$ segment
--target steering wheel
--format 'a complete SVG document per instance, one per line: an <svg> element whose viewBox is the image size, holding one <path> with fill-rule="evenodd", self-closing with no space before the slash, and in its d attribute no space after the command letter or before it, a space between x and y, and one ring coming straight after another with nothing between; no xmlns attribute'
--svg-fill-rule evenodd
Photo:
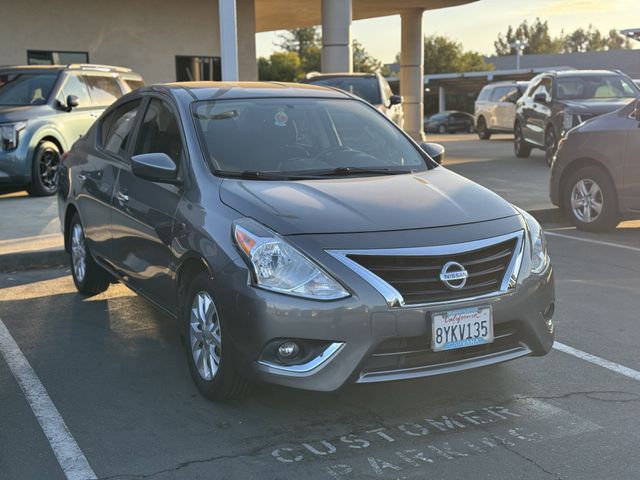
<svg viewBox="0 0 640 480"><path fill-rule="evenodd" d="M335 147L331 147L324 149L317 154L313 157L317 160L325 161L326 163L330 163L325 160L321 160L326 157L342 151L353 151L353 149L349 147L339 146L333 146Z"/></svg>

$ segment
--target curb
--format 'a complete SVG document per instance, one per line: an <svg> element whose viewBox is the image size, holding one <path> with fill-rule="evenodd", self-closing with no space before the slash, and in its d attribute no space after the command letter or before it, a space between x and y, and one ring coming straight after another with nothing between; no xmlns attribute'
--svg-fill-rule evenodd
<svg viewBox="0 0 640 480"><path fill-rule="evenodd" d="M68 266L69 262L69 255L62 249L47 249L49 250L20 252L5 254L0 254L0 272L8 272L52 268L62 266ZM547 223L561 223L565 221L562 211L558 208L547 208L549 209L530 210L529 212L536 220L542 224Z"/></svg>
<svg viewBox="0 0 640 480"><path fill-rule="evenodd" d="M53 250L33 251L4 254L0 255L0 272L9 272L38 269L43 269L69 265L69 255L62 249L55 249Z"/></svg>

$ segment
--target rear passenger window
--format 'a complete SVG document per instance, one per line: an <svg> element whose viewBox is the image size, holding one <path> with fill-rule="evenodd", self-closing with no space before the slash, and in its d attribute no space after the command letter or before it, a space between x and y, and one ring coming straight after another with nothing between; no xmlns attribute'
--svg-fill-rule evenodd
<svg viewBox="0 0 640 480"><path fill-rule="evenodd" d="M476 100L479 101L484 101L488 100L489 95L492 90L492 87L485 86L480 92Z"/></svg>
<svg viewBox="0 0 640 480"><path fill-rule="evenodd" d="M132 91L143 86L144 86L144 82L140 80L128 79L124 79L124 82Z"/></svg>
<svg viewBox="0 0 640 480"><path fill-rule="evenodd" d="M91 95L94 104L103 106L105 105L109 105L122 96L123 93L120 88L115 77L91 75L85 76Z"/></svg>
<svg viewBox="0 0 640 480"><path fill-rule="evenodd" d="M106 151L122 157L125 152L128 139L134 126L137 113L141 100L137 99L123 104L116 109L114 114L109 115L113 117L108 128L108 133L103 138L103 147Z"/></svg>
<svg viewBox="0 0 640 480"><path fill-rule="evenodd" d="M511 87L506 86L508 87L496 87L491 94L489 100L494 102L498 102L503 101L502 98L510 91Z"/></svg>
<svg viewBox="0 0 640 480"><path fill-rule="evenodd" d="M178 120L167 103L154 97L149 103L140 130L136 146L133 155L149 153L166 153L178 166L183 152Z"/></svg>

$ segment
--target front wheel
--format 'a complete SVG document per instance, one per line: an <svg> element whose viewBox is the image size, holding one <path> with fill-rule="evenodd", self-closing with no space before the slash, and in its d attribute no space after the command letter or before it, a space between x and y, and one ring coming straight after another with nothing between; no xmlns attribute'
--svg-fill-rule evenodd
<svg viewBox="0 0 640 480"><path fill-rule="evenodd" d="M520 123L518 121L514 128L514 150L516 157L521 158L528 158L531 152L531 147L526 143Z"/></svg>
<svg viewBox="0 0 640 480"><path fill-rule="evenodd" d="M79 217L76 212L71 221L68 233L68 244L70 251L70 258L72 278L77 289L80 293L88 296L92 296L101 293L107 289L111 280L110 275L96 263L91 254L85 238L85 233Z"/></svg>
<svg viewBox="0 0 640 480"><path fill-rule="evenodd" d="M192 280L186 299L185 307L182 311L181 323L189 368L193 379L200 392L207 398L214 401L226 401L244 396L250 387L249 383L236 372L233 363L232 352L225 330L225 325L219 310L216 305L212 279L203 271Z"/></svg>
<svg viewBox="0 0 640 480"><path fill-rule="evenodd" d="M485 119L482 117L480 117L477 122L477 129L478 137L482 140L489 140L491 137L491 133L488 129Z"/></svg>
<svg viewBox="0 0 640 480"><path fill-rule="evenodd" d="M545 136L545 154L547 165L551 166L556 151L557 145L557 140L555 131L553 127L547 129Z"/></svg>
<svg viewBox="0 0 640 480"><path fill-rule="evenodd" d="M27 188L28 193L33 196L47 196L55 194L57 190L57 172L60 164L61 154L56 144L49 141L41 141L38 145L34 154L32 166L32 175L31 182Z"/></svg>
<svg viewBox="0 0 640 480"><path fill-rule="evenodd" d="M444 125L440 125L438 129L438 132L441 134L446 134L448 131L447 127Z"/></svg>
<svg viewBox="0 0 640 480"><path fill-rule="evenodd" d="M581 230L596 232L606 232L614 229L620 221L620 216L615 186L606 172L599 168L593 167L584 167L573 173L567 182L564 190L563 207L575 226Z"/></svg>

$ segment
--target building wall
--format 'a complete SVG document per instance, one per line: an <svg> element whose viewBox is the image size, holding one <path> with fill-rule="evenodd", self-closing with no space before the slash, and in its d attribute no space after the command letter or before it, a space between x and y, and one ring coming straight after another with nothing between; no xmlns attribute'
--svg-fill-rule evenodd
<svg viewBox="0 0 640 480"><path fill-rule="evenodd" d="M547 68L565 66L581 69L619 69L634 78L640 78L640 49L635 49L598 52L590 52L559 54L540 54L522 55L520 64L522 69L539 68ZM486 62L494 64L496 70L508 70L515 69L516 65L515 55L497 56L484 58Z"/></svg>
<svg viewBox="0 0 640 480"><path fill-rule="evenodd" d="M0 13L0 65L27 64L27 50L88 51L90 62L129 67L143 75L147 83L170 82L176 80L175 55L206 56L220 56L217 0L21 0L13 2ZM255 35L250 35L250 26L255 24L252 0L241 0L238 11L240 66L241 79L251 80L257 78L255 54ZM245 12L250 12L250 18L246 18Z"/></svg>

